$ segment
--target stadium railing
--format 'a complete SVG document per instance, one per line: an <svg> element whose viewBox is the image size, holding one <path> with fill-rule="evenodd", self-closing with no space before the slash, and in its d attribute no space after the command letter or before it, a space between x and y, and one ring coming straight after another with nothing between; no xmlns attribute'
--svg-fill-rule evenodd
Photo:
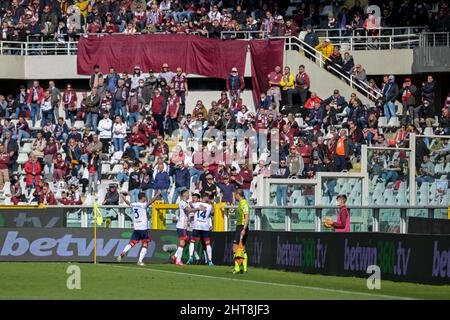
<svg viewBox="0 0 450 320"><path fill-rule="evenodd" d="M250 230L265 231L328 232L332 231L322 225L324 217L329 217L336 221L339 208L335 205L303 206L265 206L251 205L250 222ZM348 205L350 216L350 224L351 232L379 232L408 234L408 217L422 217L432 219L448 219L448 206L439 205L429 206L386 206ZM132 214L128 206L102 206L98 206L102 214L102 224L98 227L109 228L132 228ZM94 208L90 206L52 206L52 208L64 208L66 219L66 227L92 228L96 222L94 218ZM223 211L224 221L223 231L233 231L236 227L236 214L237 206L226 205ZM173 219L174 214L166 216L165 230L176 230L176 223ZM45 206L42 213L45 214Z"/></svg>
<svg viewBox="0 0 450 320"><path fill-rule="evenodd" d="M422 26L412 26L410 27L381 27L371 29L373 30L378 30L379 34L387 36L393 35L392 36L398 35L409 36L423 32L427 29ZM366 30L364 29L348 30L350 29L314 29L314 32L320 37L338 37L357 36L357 33L366 32Z"/></svg>

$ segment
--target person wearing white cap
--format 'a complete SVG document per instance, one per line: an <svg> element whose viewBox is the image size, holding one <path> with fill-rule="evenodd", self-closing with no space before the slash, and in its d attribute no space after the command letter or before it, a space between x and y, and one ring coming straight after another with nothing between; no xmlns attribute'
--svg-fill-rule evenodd
<svg viewBox="0 0 450 320"><path fill-rule="evenodd" d="M239 99L240 95L243 90L245 86L244 78L240 75L239 76L238 71L236 67L232 67L231 73L226 82L226 86L228 93L230 101L233 100L233 93L236 93L236 98Z"/></svg>
<svg viewBox="0 0 450 320"><path fill-rule="evenodd" d="M137 89L139 86L139 80L141 80L145 81L145 77L140 68L140 66L136 65L134 68L134 72L131 78L132 82L131 83L131 89Z"/></svg>

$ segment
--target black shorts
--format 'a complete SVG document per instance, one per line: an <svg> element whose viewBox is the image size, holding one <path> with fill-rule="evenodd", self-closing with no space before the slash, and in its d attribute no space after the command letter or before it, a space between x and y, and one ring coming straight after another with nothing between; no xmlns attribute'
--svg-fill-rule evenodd
<svg viewBox="0 0 450 320"><path fill-rule="evenodd" d="M233 244L239 244L241 235L240 235L244 227L243 225L237 225L236 227L235 236L233 242ZM242 243L245 247L247 238L248 237L249 229L247 228L244 236L242 239Z"/></svg>

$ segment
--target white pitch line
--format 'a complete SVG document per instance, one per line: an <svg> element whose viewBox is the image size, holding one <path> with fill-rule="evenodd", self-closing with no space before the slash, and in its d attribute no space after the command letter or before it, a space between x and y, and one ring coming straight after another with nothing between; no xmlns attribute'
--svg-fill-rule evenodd
<svg viewBox="0 0 450 320"><path fill-rule="evenodd" d="M264 285L268 285L284 287L298 288L336 293L349 294L365 296L373 297L377 297L390 299L409 300L416 300L415 298L396 296L392 296L388 295L367 293L362 292L332 289L317 287L299 285L295 285L279 283L267 282L252 280L240 279L228 278L213 276L204 275L173 271L156 269L151 268L147 267L145 268L141 268L122 266L110 264L100 264L98 265L111 266L117 268L121 268L139 270L146 270L158 272L174 274L186 276L186 275L191 276L212 279L216 279L227 281L233 281L249 283Z"/></svg>

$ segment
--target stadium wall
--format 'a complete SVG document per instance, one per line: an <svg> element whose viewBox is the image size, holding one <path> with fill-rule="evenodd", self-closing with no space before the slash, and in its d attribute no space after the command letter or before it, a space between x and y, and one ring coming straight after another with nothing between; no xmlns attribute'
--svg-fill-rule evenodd
<svg viewBox="0 0 450 320"><path fill-rule="evenodd" d="M378 265L381 270L381 279L432 284L450 284L450 237L437 235L409 235L374 233L311 233L252 231L247 244L250 266L316 274L364 277L370 277L366 272L369 265ZM51 261L92 262L94 245L92 229L74 228L0 228L0 261ZM128 242L132 230L122 229L97 229L97 262L113 262ZM163 251L164 245L178 244L177 231L151 231L152 240L146 258L146 263L169 263L170 253ZM219 265L232 265L232 242L235 232L216 232L212 234L213 246L213 262ZM128 252L125 262L135 262L139 253L140 246L136 246Z"/></svg>

